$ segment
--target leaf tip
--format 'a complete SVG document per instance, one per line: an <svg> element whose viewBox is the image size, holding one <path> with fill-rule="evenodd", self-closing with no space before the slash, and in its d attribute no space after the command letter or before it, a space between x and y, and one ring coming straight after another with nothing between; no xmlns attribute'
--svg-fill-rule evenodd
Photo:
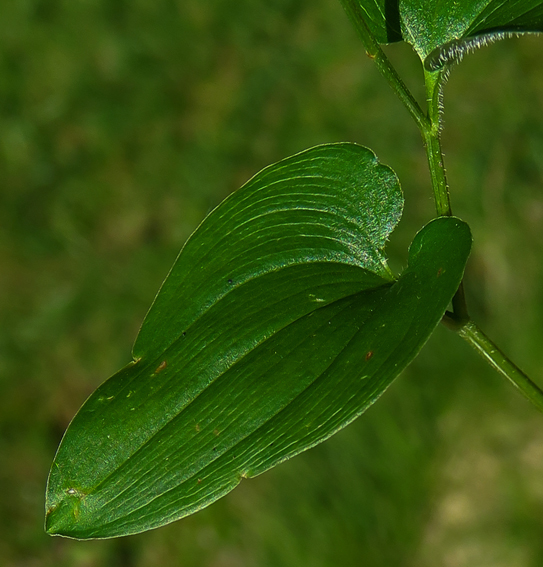
<svg viewBox="0 0 543 567"><path fill-rule="evenodd" d="M70 537L74 527L78 520L80 515L80 505L83 494L74 488L70 488L65 491L63 495L58 498L56 503L51 505L47 504L45 519L45 532L53 536L65 536Z"/></svg>

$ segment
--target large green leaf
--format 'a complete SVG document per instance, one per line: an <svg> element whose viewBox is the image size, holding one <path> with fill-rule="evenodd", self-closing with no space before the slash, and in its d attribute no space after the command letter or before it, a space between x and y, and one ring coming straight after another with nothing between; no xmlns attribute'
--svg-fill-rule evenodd
<svg viewBox="0 0 543 567"><path fill-rule="evenodd" d="M211 213L187 242L147 316L134 347L134 361L103 384L86 402L69 426L54 461L48 482L46 531L77 538L111 537L143 531L172 521L203 508L235 487L244 478L254 476L331 436L370 406L416 355L441 318L460 281L471 244L469 228L457 218L440 218L430 223L416 237L410 248L408 269L394 282L381 250L401 215L402 197L394 172L378 163L372 151L353 144L335 144L314 148L268 167Z"/></svg>
<svg viewBox="0 0 543 567"><path fill-rule="evenodd" d="M355 0L359 3L369 26L380 43L387 43L403 39L413 46L423 61L430 55L434 66L460 54L463 48L472 48L479 43L484 43L493 37L498 37L505 32L519 33L533 31L543 31L543 0Z"/></svg>

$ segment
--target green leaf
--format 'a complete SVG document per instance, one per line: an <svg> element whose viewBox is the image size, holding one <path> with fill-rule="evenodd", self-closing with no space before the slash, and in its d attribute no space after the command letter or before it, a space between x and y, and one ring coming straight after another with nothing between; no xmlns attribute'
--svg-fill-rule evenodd
<svg viewBox="0 0 543 567"><path fill-rule="evenodd" d="M472 49L489 41L503 37L504 32L543 31L543 0L466 0L445 2L438 0L404 0L400 5L400 10L405 39L413 46L423 61L428 57L434 61L426 65L435 68L440 61L445 62L449 59L462 56L463 51Z"/></svg>
<svg viewBox="0 0 543 567"><path fill-rule="evenodd" d="M452 59L459 57L466 51L504 36L504 34L543 31L543 0L365 0L357 0L365 15L368 25L379 42L388 43L403 39L413 46L424 62L428 57L427 68L434 69Z"/></svg>
<svg viewBox="0 0 543 567"><path fill-rule="evenodd" d="M400 217L403 199L394 172L378 163L372 151L353 144L333 144L310 149L263 170L210 214L186 244L148 314L134 347L134 361L103 384L85 403L68 428L53 463L48 483L46 528L49 533L79 538L104 538L135 533L163 525L201 509L234 488L244 478L254 476L325 439L357 417L378 398L418 352L440 320L461 279L472 241L468 226L457 218L439 218L420 231L410 248L408 269L395 282L383 256L383 246Z"/></svg>

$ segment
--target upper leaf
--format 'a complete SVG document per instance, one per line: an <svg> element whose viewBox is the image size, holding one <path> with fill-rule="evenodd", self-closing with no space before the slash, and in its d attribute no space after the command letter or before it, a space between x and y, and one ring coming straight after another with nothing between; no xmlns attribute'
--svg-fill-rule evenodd
<svg viewBox="0 0 543 567"><path fill-rule="evenodd" d="M367 23L379 42L387 43L403 39L413 46L423 61L429 56L439 61L439 51L446 48L448 44L506 32L519 33L533 31L543 31L543 0L377 0L357 0L367 17Z"/></svg>
<svg viewBox="0 0 543 567"><path fill-rule="evenodd" d="M136 360L107 381L89 398L69 426L54 461L48 482L46 527L49 533L81 538L109 537L134 533L162 525L200 509L231 490L243 479L257 474L323 440L364 412L416 355L441 318L460 281L471 242L468 226L454 218L436 219L418 234L410 249L408 270L394 283L381 251L399 217L403 200L393 171L379 164L371 151L352 144L334 144L311 149L265 169L211 213L188 241L147 316L134 349Z"/></svg>

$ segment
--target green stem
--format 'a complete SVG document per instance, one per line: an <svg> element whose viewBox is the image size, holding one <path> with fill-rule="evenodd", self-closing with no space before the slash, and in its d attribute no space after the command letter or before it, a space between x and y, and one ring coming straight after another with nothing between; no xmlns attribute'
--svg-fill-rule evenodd
<svg viewBox="0 0 543 567"><path fill-rule="evenodd" d="M441 145L441 90L443 79L443 70L431 72L424 69L427 95L429 126L421 131L427 154L435 203L436 211L439 216L452 216L452 210Z"/></svg>
<svg viewBox="0 0 543 567"><path fill-rule="evenodd" d="M543 391L504 354L471 320L458 331L459 335L478 351L483 356L487 362L519 389L522 394L538 409L543 413Z"/></svg>
<svg viewBox="0 0 543 567"><path fill-rule="evenodd" d="M446 313L443 322L455 331L481 354L488 363L512 383L536 407L543 412L543 391L525 374L485 335L469 317L464 292L462 281L452 301L453 312ZM430 127L421 131L426 149L430 170L436 208L438 215L443 216L452 216L452 211L440 140L441 130L441 91L444 78L444 70L430 71L424 69Z"/></svg>
<svg viewBox="0 0 543 567"><path fill-rule="evenodd" d="M428 105L428 116L424 113L416 100L386 56L366 22L366 16L358 0L340 0L348 16L353 23L366 49L367 54L375 63L377 67L414 119L422 135L427 154L437 214L441 216L451 216L452 212L446 178L440 139L441 124L440 109L440 95L443 78L443 71L424 71L427 91Z"/></svg>
<svg viewBox="0 0 543 567"><path fill-rule="evenodd" d="M452 209L441 144L441 91L444 79L443 70L439 70L431 72L425 69L424 72L427 96L428 114L431 127L421 130L427 155L436 210L439 216L452 216ZM453 312L445 322L456 329L462 328L469 320L469 315L464 290L462 281L452 300Z"/></svg>
<svg viewBox="0 0 543 567"><path fill-rule="evenodd" d="M427 99L427 116L423 111L386 56L366 22L366 16L358 0L340 0L345 10L358 32L366 49L368 56L373 59L378 68L414 119L422 135L429 165L436 210L439 216L452 216L452 210L441 145L441 90L445 78L443 69L434 71L424 70ZM543 391L534 383L469 319L462 281L452 301L453 312L447 312L443 319L444 323L455 331L478 351L487 361L492 366L515 385L527 399L543 412Z"/></svg>
<svg viewBox="0 0 543 567"><path fill-rule="evenodd" d="M430 125L428 118L421 109L418 103L404 83L386 56L367 24L365 18L365 14L357 0L340 0L349 18L354 25L365 47L367 54L375 63L377 67L412 116L421 131L428 129Z"/></svg>

